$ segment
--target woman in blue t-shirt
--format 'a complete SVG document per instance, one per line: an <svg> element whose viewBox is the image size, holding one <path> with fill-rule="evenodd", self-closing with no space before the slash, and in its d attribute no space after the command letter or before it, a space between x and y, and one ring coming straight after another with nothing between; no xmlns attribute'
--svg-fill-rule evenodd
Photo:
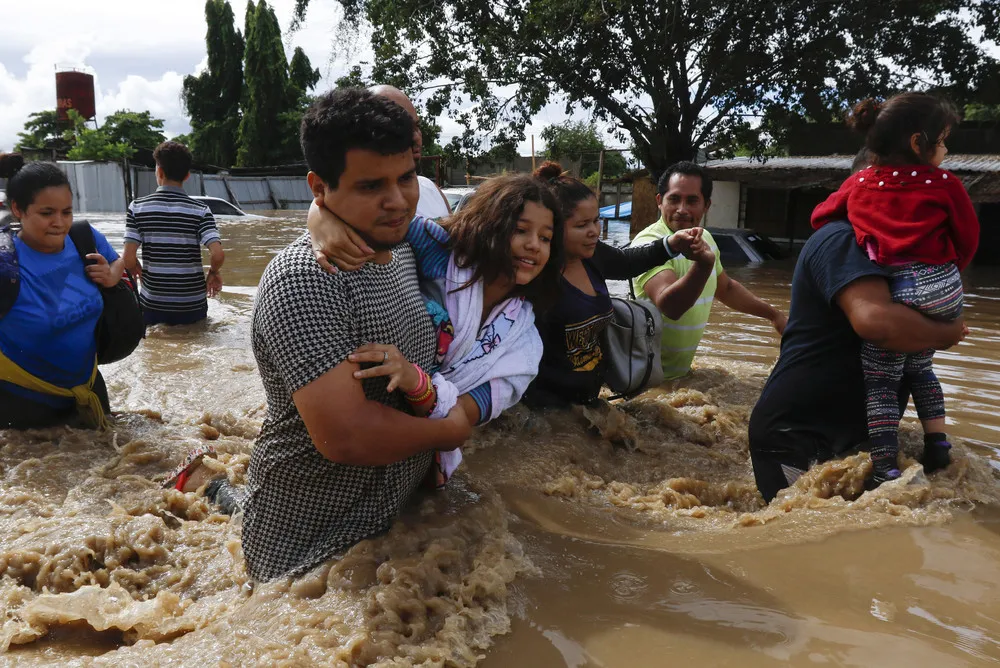
<svg viewBox="0 0 1000 668"><path fill-rule="evenodd" d="M105 383L96 369L96 328L104 307L100 287L113 288L122 276L123 262L100 232L93 230L97 253L87 254L87 267L68 234L73 221L72 194L66 175L54 164L36 162L25 165L7 181L8 206L21 227L12 241L20 278L15 301L0 321L0 376L9 380L0 380L0 428L22 429L76 423L77 406L91 406L93 414L97 399L105 412L110 411ZM104 416L91 414L88 424L100 423ZM41 385L62 391L37 391ZM72 390L77 396L66 396Z"/></svg>

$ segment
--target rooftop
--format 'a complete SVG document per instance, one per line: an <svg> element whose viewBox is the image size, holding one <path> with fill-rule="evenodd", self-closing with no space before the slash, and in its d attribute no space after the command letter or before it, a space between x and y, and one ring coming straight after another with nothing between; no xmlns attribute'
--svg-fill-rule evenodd
<svg viewBox="0 0 1000 668"><path fill-rule="evenodd" d="M773 157L763 160L743 157L708 161L705 166L710 168L714 179L718 181L739 181L755 187L770 188L798 188L819 187L835 190L849 174L854 155L831 155L822 156ZM941 166L953 172L960 177L974 201L1000 201L1000 154L955 154L948 156Z"/></svg>

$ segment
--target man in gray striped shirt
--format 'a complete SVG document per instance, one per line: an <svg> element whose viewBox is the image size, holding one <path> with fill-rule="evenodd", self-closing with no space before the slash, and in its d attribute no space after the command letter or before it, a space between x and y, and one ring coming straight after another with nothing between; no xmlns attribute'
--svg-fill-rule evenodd
<svg viewBox="0 0 1000 668"><path fill-rule="evenodd" d="M158 188L153 194L137 199L130 204L127 212L124 252L125 267L141 278L140 299L147 324L191 324L207 317L207 298L217 295L222 287L221 270L224 260L221 238L212 213L206 205L191 198L184 192L183 185L190 172L192 157L186 146L168 140L154 150ZM202 263L201 244L209 248L211 265L206 278ZM142 268L137 263L137 249L142 245Z"/></svg>

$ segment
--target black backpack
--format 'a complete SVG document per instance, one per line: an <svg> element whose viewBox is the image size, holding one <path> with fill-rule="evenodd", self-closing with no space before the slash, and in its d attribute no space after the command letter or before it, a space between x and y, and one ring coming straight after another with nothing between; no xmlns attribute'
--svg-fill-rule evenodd
<svg viewBox="0 0 1000 668"><path fill-rule="evenodd" d="M14 233L10 225L12 219L8 216L0 214L0 318L7 314L14 305L19 294L19 265L16 250L13 239Z"/></svg>
<svg viewBox="0 0 1000 668"><path fill-rule="evenodd" d="M98 364L107 364L122 360L130 355L145 336L145 323L134 278L126 269L124 275L114 287L110 288L99 286L104 300L104 308L96 330ZM87 220L73 222L69 235L85 265L93 264L97 261L87 259L85 255L97 252L92 228Z"/></svg>
<svg viewBox="0 0 1000 668"><path fill-rule="evenodd" d="M106 364L122 360L133 352L145 334L145 324L134 279L128 270L114 288L99 287L104 301L104 307L96 331L98 364ZM9 224L9 220L4 220L0 228L0 318L6 315L14 305L19 294L19 265L13 239L14 233ZM86 258L86 254L97 253L92 227L85 219L72 224L69 235L85 265L96 262Z"/></svg>

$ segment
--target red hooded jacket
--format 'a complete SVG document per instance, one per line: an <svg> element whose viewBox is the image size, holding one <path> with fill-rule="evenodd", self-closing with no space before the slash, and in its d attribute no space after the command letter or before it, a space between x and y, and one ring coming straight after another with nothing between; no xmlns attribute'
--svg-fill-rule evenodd
<svg viewBox="0 0 1000 668"><path fill-rule="evenodd" d="M814 229L833 221L848 220L854 228L858 242L865 249L872 241L878 265L888 265L915 262L937 265L955 262L960 270L965 268L973 258L978 247L980 227L971 199L958 177L945 170L927 165L872 166L851 176L824 202L817 206L812 215L811 222Z"/></svg>

